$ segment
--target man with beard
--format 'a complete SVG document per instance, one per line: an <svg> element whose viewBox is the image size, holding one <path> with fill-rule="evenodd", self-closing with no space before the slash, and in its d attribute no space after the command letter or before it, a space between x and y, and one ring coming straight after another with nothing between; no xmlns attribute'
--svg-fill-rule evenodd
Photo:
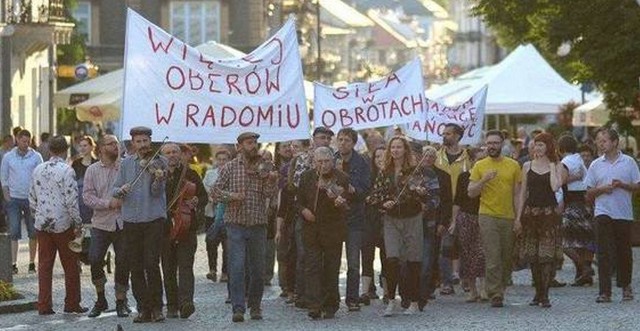
<svg viewBox="0 0 640 331"><path fill-rule="evenodd" d="M120 163L117 138L112 135L104 135L98 142L100 157L99 161L89 166L86 171L82 195L85 205L94 210L91 220L91 242L89 250L89 258L91 265L91 278L96 290L97 300L88 317L96 317L109 308L105 295L105 285L107 280L103 268L105 255L110 245L113 245L115 256L115 282L116 312L118 317L129 317L129 308L126 301L129 279L129 271L126 261L124 238L122 234L123 224L120 214L120 200L112 198L112 189L120 167Z"/></svg>
<svg viewBox="0 0 640 331"><path fill-rule="evenodd" d="M348 267L346 296L345 300L349 311L359 311L360 256L360 252L362 244L364 227L364 201L369 191L371 182L370 167L363 157L353 149L358 139L357 132L350 128L344 128L339 131L337 137L338 143L337 164L336 168L349 175L349 183L348 188L349 194L353 194L353 199L350 201L347 220L348 227L346 245L347 263ZM363 291L368 291L372 280L371 276L363 279Z"/></svg>
<svg viewBox="0 0 640 331"><path fill-rule="evenodd" d="M451 202L456 193L458 177L462 172L469 171L471 163L466 149L459 145L464 133L464 129L456 123L447 123L443 131L443 146L437 153L435 166L439 169L444 171L450 176L451 198ZM453 248L447 252L443 252L441 264L444 267L442 271L443 277L443 286L440 293L444 295L454 294L453 283L456 278L459 267L458 259L452 261L453 254L448 254L455 252L455 243ZM444 226L438 225L436 233L438 239L436 242L454 243L455 238L445 230ZM436 246L435 254L439 254L439 250ZM446 224L450 220L441 220ZM450 203L449 207L453 208ZM452 212L448 213L449 217Z"/></svg>
<svg viewBox="0 0 640 331"><path fill-rule="evenodd" d="M266 200L275 195L278 175L277 171L264 171L258 149L257 141L260 135L250 132L246 132L239 135L237 139L239 154L236 158L222 167L219 178L212 191L215 199L227 203L223 218L225 223L227 233L229 261L229 286L233 312L232 322L244 322L245 302L248 301L251 319L256 320L262 320L261 302L264 289L263 275L265 262L267 211ZM246 295L245 276L245 266L249 273L248 295Z"/></svg>
<svg viewBox="0 0 640 331"><path fill-rule="evenodd" d="M166 189L166 199L168 206L167 217L170 221L166 223L164 237L162 253L162 267L164 279L164 286L167 302L167 318L178 318L178 308L180 318L188 318L195 310L193 301L194 291L194 278L193 267L197 241L196 231L199 226L196 222L196 210L201 210L207 204L207 194L198 174L184 162L180 146L172 142L163 146L161 150L162 155L167 158L168 166Z"/></svg>
<svg viewBox="0 0 640 331"><path fill-rule="evenodd" d="M521 175L520 166L515 160L501 155L502 144L504 139L500 131L491 130L486 133L485 142L489 157L477 162L471 171L468 195L472 198L480 196L479 222L480 232L486 264L485 269L485 285L492 307L503 307L504 293L511 278L512 266L513 228L515 216L515 208L520 189Z"/></svg>
<svg viewBox="0 0 640 331"><path fill-rule="evenodd" d="M314 159L315 169L309 169L303 173L300 183L300 192L298 196L302 216L304 220L303 231L307 262L305 271L308 299L309 317L316 319L321 318L323 313L325 318L333 318L339 306L338 278L342 251L342 245L347 233L347 225L345 221L346 198L350 196L349 181L347 175L335 168L335 162L332 151L327 147L319 147L314 152Z"/></svg>
<svg viewBox="0 0 640 331"><path fill-rule="evenodd" d="M152 129L145 127L135 127L129 131L137 153L128 157L122 161L114 187L114 197L122 201L121 215L128 257L127 262L130 268L132 289L137 302L138 314L133 323L159 322L165 320L162 311L162 282L159 263L162 238L166 213L166 202L165 189L167 161L162 155L154 157L151 148L151 139Z"/></svg>

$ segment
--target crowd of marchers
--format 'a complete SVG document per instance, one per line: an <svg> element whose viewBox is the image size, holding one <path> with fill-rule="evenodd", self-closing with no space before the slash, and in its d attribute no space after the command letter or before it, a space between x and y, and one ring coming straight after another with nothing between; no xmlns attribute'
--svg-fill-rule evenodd
<svg viewBox="0 0 640 331"><path fill-rule="evenodd" d="M547 132L518 130L520 147L517 151L502 131L484 131L482 143L474 146L460 145L464 129L453 123L445 125L441 144L427 144L409 139L399 129L385 136L373 129L359 132L347 127L335 133L326 127L316 127L310 140L278 142L272 152L259 143L260 135L252 132L239 133L236 144L215 149L213 167L205 172L191 163L192 149L187 145L165 141L153 149L151 128L133 127L126 151L114 134L80 138L77 157L68 159L69 144L64 136L55 136L37 150L31 147L31 132L19 129L2 141L0 175L3 193L3 213L12 242L13 271L18 274L17 255L23 222L26 226L30 250L28 271L38 274L38 314L53 315L52 274L57 253L64 271L65 285L64 312L97 317L110 308L106 288L105 259L114 251L115 315L126 318L135 310L134 323L159 322L167 318L189 318L194 312L194 262L199 232L204 229L209 271L208 280L226 282L233 322L243 322L248 310L250 319L261 320L264 287L272 284L276 260L282 301L307 310L310 319L332 319L340 308L339 275L344 251L347 267L345 301L346 311L355 313L379 298L386 304L382 316L419 314L438 295L453 295L456 290L467 292L466 302L503 307L513 270L530 269L535 293L529 305L550 308L553 302L553 288L566 285L554 277L565 256L573 262L576 272L571 286L588 287L598 281L597 303L612 302L612 274L621 290L621 301L633 300L631 238L633 215L632 194L640 188L640 171L635 160L620 150L620 137L614 128L598 128L589 144L581 144L570 132L557 137ZM90 265L91 280L96 290L93 308L81 307L80 280L81 264ZM126 297L130 288L136 304L131 308ZM223 253L220 277L217 269L218 252ZM380 270L374 269L376 255L380 258Z"/></svg>

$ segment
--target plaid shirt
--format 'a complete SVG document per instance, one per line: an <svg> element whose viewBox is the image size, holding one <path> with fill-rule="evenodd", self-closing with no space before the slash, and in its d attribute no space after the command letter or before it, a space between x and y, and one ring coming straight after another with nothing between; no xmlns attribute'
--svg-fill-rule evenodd
<svg viewBox="0 0 640 331"><path fill-rule="evenodd" d="M245 226L266 225L268 222L266 200L276 195L277 182L271 182L266 178L262 178L256 173L248 172L245 166L245 157L241 154L221 168L219 177L213 188L212 193L214 199L223 202L228 202L223 218L225 223L235 224ZM244 201L229 201L229 195L232 193L244 193Z"/></svg>

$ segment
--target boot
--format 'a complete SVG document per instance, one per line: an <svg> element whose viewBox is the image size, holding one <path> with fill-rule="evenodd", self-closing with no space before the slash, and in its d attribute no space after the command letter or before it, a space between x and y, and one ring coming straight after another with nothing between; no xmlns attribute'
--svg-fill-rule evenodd
<svg viewBox="0 0 640 331"><path fill-rule="evenodd" d="M366 306L370 306L370 298L368 293L372 281L372 277L367 276L361 276L362 290L363 288L362 293L363 293L360 298L360 303L361 303Z"/></svg>
<svg viewBox="0 0 640 331"><path fill-rule="evenodd" d="M531 306L538 306L540 303L542 298L541 297L541 287L543 282L541 279L541 273L540 266L538 263L534 263L532 264L531 265L531 270L534 288L535 288L535 295L531 302L528 304Z"/></svg>
<svg viewBox="0 0 640 331"><path fill-rule="evenodd" d="M552 263L546 263L541 265L541 277L540 275L541 280L540 295L540 306L543 308L547 308L551 307L549 299L549 290L552 280L554 276L554 267Z"/></svg>

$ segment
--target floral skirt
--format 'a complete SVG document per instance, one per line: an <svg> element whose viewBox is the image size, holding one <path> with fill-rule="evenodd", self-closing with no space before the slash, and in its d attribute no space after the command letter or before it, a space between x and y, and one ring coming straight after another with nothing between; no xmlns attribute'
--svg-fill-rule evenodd
<svg viewBox="0 0 640 331"><path fill-rule="evenodd" d="M563 246L566 248L577 248L588 249L593 251L595 247L595 231L594 220L591 213L584 202L576 202L567 203L564 211L562 223L563 241Z"/></svg>
<svg viewBox="0 0 640 331"><path fill-rule="evenodd" d="M519 239L519 262L528 264L537 263L551 263L558 264L563 258L561 226L561 216L555 212L555 206L543 207L532 207L526 206L521 219L522 225L522 233Z"/></svg>
<svg viewBox="0 0 640 331"><path fill-rule="evenodd" d="M484 277L485 271L485 260L483 252L481 238L479 230L478 215L469 214L461 211L457 214L456 221L456 229L460 245L460 276L464 279L468 279L480 277Z"/></svg>

